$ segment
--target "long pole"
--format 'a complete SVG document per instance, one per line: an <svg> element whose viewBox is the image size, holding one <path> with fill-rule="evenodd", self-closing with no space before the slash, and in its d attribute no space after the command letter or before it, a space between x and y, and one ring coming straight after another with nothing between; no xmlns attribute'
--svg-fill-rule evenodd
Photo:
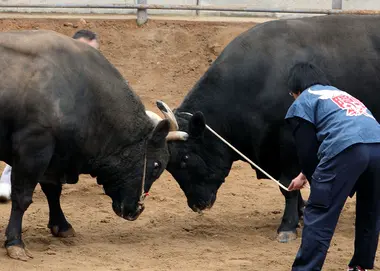
<svg viewBox="0 0 380 271"><path fill-rule="evenodd" d="M141 9L137 9L137 23L138 25L142 25L146 23L148 20L147 9L145 9L139 8ZM146 5L147 4L147 0L137 0L138 4L142 5Z"/></svg>
<svg viewBox="0 0 380 271"><path fill-rule="evenodd" d="M166 5L144 4L102 5L85 5L75 4L35 5L6 5L0 4L0 8L61 8L65 8L105 9L137 9L144 10L151 9L174 10L194 10L217 11L249 12L279 13L294 13L317 14L350 14L373 15L380 15L380 10L352 10L330 9L291 9L269 8L268 9L262 8L239 7L229 6L219 6L175 5Z"/></svg>

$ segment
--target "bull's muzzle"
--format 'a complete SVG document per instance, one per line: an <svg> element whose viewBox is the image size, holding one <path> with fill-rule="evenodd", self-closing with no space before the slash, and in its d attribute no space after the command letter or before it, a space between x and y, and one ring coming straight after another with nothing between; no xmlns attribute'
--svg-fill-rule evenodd
<svg viewBox="0 0 380 271"><path fill-rule="evenodd" d="M133 221L137 219L144 210L145 208L144 204L139 202L137 204L131 205L123 202L120 204L112 204L114 212L120 217L121 217L129 221Z"/></svg>

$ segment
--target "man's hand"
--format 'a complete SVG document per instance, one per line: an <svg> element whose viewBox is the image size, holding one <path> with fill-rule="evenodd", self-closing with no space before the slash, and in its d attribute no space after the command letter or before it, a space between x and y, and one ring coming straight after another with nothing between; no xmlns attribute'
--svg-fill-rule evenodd
<svg viewBox="0 0 380 271"><path fill-rule="evenodd" d="M305 175L301 172L296 178L294 178L288 188L289 191L299 190L306 186L307 183L307 179Z"/></svg>

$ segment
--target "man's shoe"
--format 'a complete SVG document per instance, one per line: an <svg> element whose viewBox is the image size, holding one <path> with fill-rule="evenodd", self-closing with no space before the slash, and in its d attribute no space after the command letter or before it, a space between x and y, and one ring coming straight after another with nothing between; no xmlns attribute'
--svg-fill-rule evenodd
<svg viewBox="0 0 380 271"><path fill-rule="evenodd" d="M11 184L5 183L0 183L0 201L1 203L5 203L9 201L11 196Z"/></svg>
<svg viewBox="0 0 380 271"><path fill-rule="evenodd" d="M365 271L367 270L359 266L354 266L356 267L350 267L346 270L349 271Z"/></svg>

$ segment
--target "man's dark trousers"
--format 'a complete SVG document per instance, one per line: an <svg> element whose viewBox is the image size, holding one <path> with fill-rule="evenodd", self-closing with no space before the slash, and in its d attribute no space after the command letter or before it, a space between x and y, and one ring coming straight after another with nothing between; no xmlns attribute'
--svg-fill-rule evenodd
<svg viewBox="0 0 380 271"><path fill-rule="evenodd" d="M311 181L311 190L304 214L304 227L302 235L302 243L292 267L292 271L308 271L321 270L340 214L347 198L356 191L356 214L355 237L355 250L354 255L349 265L353 266L357 265L367 269L372 269L378 244L380 204L380 144L354 144L326 162L317 166Z"/></svg>

